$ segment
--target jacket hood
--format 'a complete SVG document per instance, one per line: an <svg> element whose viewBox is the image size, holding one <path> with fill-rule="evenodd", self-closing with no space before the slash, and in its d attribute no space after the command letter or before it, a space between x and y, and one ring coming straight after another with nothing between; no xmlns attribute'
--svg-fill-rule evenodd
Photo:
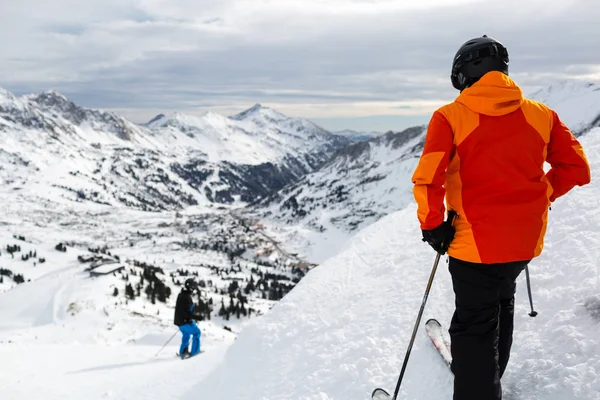
<svg viewBox="0 0 600 400"><path fill-rule="evenodd" d="M473 111L482 114L492 116L498 116L508 114L520 108L524 100L522 91L511 78L501 72L495 71L491 71L486 74L478 81L470 87L463 90L456 100L456 102L461 103Z"/></svg>

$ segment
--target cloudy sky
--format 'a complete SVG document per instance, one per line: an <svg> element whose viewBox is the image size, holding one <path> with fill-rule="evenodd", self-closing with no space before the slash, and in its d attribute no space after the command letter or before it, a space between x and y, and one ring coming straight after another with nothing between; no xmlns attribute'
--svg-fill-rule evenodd
<svg viewBox="0 0 600 400"><path fill-rule="evenodd" d="M485 33L506 44L511 58L510 75L528 92L562 79L583 79L600 82L600 8L597 0L276 0L0 0L0 86L18 95L56 89L83 106L114 110L137 122L144 122L158 113L178 111L199 115L211 110L230 116L259 102L288 114L310 118L330 129L398 130L415 123L426 122L434 109L457 96L449 81L451 60L459 46L467 40Z"/></svg>

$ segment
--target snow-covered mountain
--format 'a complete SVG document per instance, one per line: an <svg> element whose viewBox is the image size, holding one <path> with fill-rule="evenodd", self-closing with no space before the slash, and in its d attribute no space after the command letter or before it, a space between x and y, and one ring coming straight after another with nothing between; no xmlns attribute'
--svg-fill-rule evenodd
<svg viewBox="0 0 600 400"><path fill-rule="evenodd" d="M201 145L177 148L180 142L165 140L166 135L182 137L183 133L137 126L112 113L82 109L55 92L18 98L4 91L0 107L0 299L0 384L4 398L29 399L41 395L45 399L88 399L103 398L128 399L170 398L182 394L221 360L226 349L249 320L265 313L301 279L308 267L285 251L285 244L277 243L258 223L237 217L228 207L211 206L207 187L232 192L244 176L232 177L228 175L245 167L262 175L246 177L248 185L259 186L271 177L263 164L249 165L209 159L210 153L201 151ZM181 337L173 323L174 305L182 283L192 276L202 288L194 300L199 311L204 365L196 369L175 357ZM281 160L274 155L270 162L273 168L283 169ZM215 168L215 174L201 175L204 167ZM309 162L301 158L299 169L308 168Z"/></svg>
<svg viewBox="0 0 600 400"><path fill-rule="evenodd" d="M600 126L600 85L595 83L571 80L558 83L539 90L527 96L532 99L546 104L557 112L561 119L573 132L577 137L595 127Z"/></svg>
<svg viewBox="0 0 600 400"><path fill-rule="evenodd" d="M140 399L326 399L367 398L376 385L393 389L433 258L431 250L420 239L409 179L421 150L425 126L388 134L347 147L309 122L292 120L260 105L228 119L211 113L198 118L177 114L159 116L141 127L112 113L81 108L54 91L19 98L3 90L0 94L0 355L0 385L4 397L19 399L39 398L68 400L85 398ZM515 352L506 379L507 399L594 400L600 397L597 329L600 307L598 275L594 243L599 243L596 181L553 204L545 254L531 264L537 319L528 318L525 288L519 283ZM198 358L182 362L174 356L181 338L172 322L175 295L187 275L204 283L201 297L212 318L200 322L203 352ZM420 330L401 395L405 398L448 398L451 385L450 375ZM423 319L434 316L447 325L453 299L447 270L440 268ZM600 169L600 128L581 136L595 175ZM234 199L254 201L251 218L222 205ZM255 201L261 192L266 197L279 185L314 170L277 194ZM334 257L307 273L304 253L319 261ZM565 120L569 112L556 108ZM336 157L323 162L333 150ZM227 153L248 150L234 157Z"/></svg>
<svg viewBox="0 0 600 400"><path fill-rule="evenodd" d="M266 312L304 276L303 270L284 264L285 260L264 232L228 213L219 212L201 213L193 209L180 212L147 212L90 203L77 203L47 198L46 193L29 193L0 186L1 209L0 218L0 340L0 384L4 399L32 399L41 395L45 399L171 399L183 394L220 361L225 351L248 321ZM202 359L198 368L175 357L181 337L173 323L174 305L182 284L188 278L194 278L202 290L193 297L198 313L204 317L198 324L202 331Z"/></svg>
<svg viewBox="0 0 600 400"><path fill-rule="evenodd" d="M408 129L402 132L389 133L366 141L359 142L338 151L333 158L318 170L305 176L300 180L251 205L251 212L259 216L273 229L279 232L281 240L296 244L296 249L314 262L320 262L337 253L342 243L346 240L359 228L365 227L390 213L401 209L413 201L412 186L410 179L422 150L427 125ZM540 101L553 108L578 137L600 123L600 86L590 83L566 82L538 91L527 97Z"/></svg>
<svg viewBox="0 0 600 400"><path fill-rule="evenodd" d="M158 116L146 125L151 129L154 136L163 138L170 148L182 152L191 149L205 153L210 162L226 162L249 165L260 165L268 162L277 163L286 158L294 158L305 171L310 171L321 164L336 150L346 145L348 141L323 129L307 120L288 117L270 108L257 104L247 110L231 117L225 117L211 111L200 117L196 117L178 113L168 116Z"/></svg>
<svg viewBox="0 0 600 400"><path fill-rule="evenodd" d="M59 93L53 92L17 97L2 89L0 95L0 179L18 188L39 183L50 187L42 189L76 200L132 207L147 210L169 210L199 204L247 202L255 200L294 181L323 164L333 152L347 144L348 140L330 133L307 121L285 117L275 111L258 105L230 119L211 112L199 118L177 113L171 116L159 116L145 126L136 125L111 112L86 109L71 102Z"/></svg>
<svg viewBox="0 0 600 400"><path fill-rule="evenodd" d="M323 234L306 240L314 241L317 246L314 251L307 255L316 262L320 261L337 248L353 232L374 222L386 215L404 207L412 200L412 185L408 177L415 168L421 151L425 127L421 126L395 133L391 132L373 139L356 143L338 151L334 157L317 171L307 175L299 181L252 205L252 210L265 219L281 225L293 226L300 225L306 227L309 232L318 232ZM306 243L300 242L299 246L306 249ZM320 252L321 247L327 250L325 254ZM300 240L304 237L290 234Z"/></svg>
<svg viewBox="0 0 600 400"><path fill-rule="evenodd" d="M340 131L335 131L334 134L348 138L351 142L355 143L367 140L383 135L383 132L377 132L373 131L369 132L363 131L357 131L349 129L347 129Z"/></svg>
<svg viewBox="0 0 600 400"><path fill-rule="evenodd" d="M389 215L358 233L339 254L308 273L295 289L262 318L248 325L228 351L221 365L183 398L192 400L201 392L205 397L242 400L265 399L275 400L368 399L374 387L382 387L393 393L434 258L435 252L421 242L415 202L406 208ZM539 315L530 319L524 273L518 279L515 309L515 338L509 366L502 382L506 399L533 400L594 400L600 398L600 340L597 333L600 320L600 288L597 245L600 241L600 213L597 206L600 189L598 180L589 185L575 190L553 204L544 253L530 264L534 303ZM420 325L398 399L450 399L452 395L452 375ZM451 280L448 270L440 265L422 319L436 318L447 328L452 316L454 300ZM592 176L600 175L600 128L580 138L592 166Z"/></svg>

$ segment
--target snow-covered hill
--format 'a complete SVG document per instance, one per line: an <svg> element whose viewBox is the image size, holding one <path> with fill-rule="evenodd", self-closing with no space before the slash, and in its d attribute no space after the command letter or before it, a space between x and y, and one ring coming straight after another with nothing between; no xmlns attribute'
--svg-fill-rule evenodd
<svg viewBox="0 0 600 400"><path fill-rule="evenodd" d="M434 252L422 241L414 203L406 208L385 217L362 231L346 244L342 252L313 270L268 314L247 326L227 353L223 362L208 378L201 381L184 399L193 400L201 392L205 398L245 400L301 400L368 399L372 390L381 386L393 392L434 258ZM518 279L515 314L515 338L510 364L502 382L507 400L595 400L600 398L600 341L598 334L600 319L600 273L598 261L600 254L600 212L597 199L600 195L600 185L595 178L600 172L600 128L580 138L592 166L592 184L575 190L554 203L550 215L545 251L530 264L534 303L539 315L534 319L529 317L524 273ZM420 326L399 397L406 400L450 399L452 391L452 376ZM453 311L453 294L450 276L442 261L433 285L422 321L434 316L447 327Z"/></svg>
<svg viewBox="0 0 600 400"><path fill-rule="evenodd" d="M336 150L346 145L349 141L340 136L334 135L307 120L290 118L270 108L257 104L242 113L229 117L225 117L210 111L201 117L196 117L178 113L168 116L157 117L146 125L152 130L154 136L165 138L164 142L173 149L184 152L190 149L207 153L208 161L217 162L225 161L236 164L256 165L268 162L279 163L287 157L295 158L301 168L308 172L321 164Z"/></svg>
<svg viewBox="0 0 600 400"><path fill-rule="evenodd" d="M301 279L305 271L287 264L289 258L270 240L267 232L245 222L225 210L203 210L198 207L176 212L148 212L91 203L70 202L40 193L0 186L1 209L0 220L0 383L3 399L91 399L102 398L125 399L169 399L181 395L221 360L225 350L249 320L265 313ZM177 330L173 323L174 302L184 280L191 277L200 283L200 296L194 298L205 319L199 323L202 330L202 362L194 366L174 358L181 337L178 333L159 356L154 356Z"/></svg>
<svg viewBox="0 0 600 400"><path fill-rule="evenodd" d="M388 214L401 209L414 199L410 179L422 150L427 126L409 128L402 132L387 134L352 145L339 151L333 159L311 174L252 205L251 211L264 219L271 229L279 232L281 240L295 244L297 251L312 261L318 263L337 253L339 246L355 232L357 228L362 228ZM557 111L562 120L579 136L600 123L600 86L591 83L565 82L536 92L527 97L543 102Z"/></svg>
<svg viewBox="0 0 600 400"><path fill-rule="evenodd" d="M566 125L578 136L595 127L600 126L600 85L591 82L577 81L564 81L558 84L541 89L531 94L529 98L543 103L554 109Z"/></svg>
<svg viewBox="0 0 600 400"><path fill-rule="evenodd" d="M278 189L320 166L336 150L346 145L348 140L325 131L307 121L284 117L273 110L258 106L230 119L210 112L198 118L181 114L159 117L144 126L136 125L113 113L79 107L60 94L53 92L17 97L6 91L0 90L0 178L3 184L20 188L36 186L36 190L74 200L132 207L147 210L171 210L199 204L249 202ZM272 115L281 116L275 120Z"/></svg>
<svg viewBox="0 0 600 400"><path fill-rule="evenodd" d="M333 132L337 135L345 137L349 139L353 143L355 143L371 139L383 135L383 132L376 132L372 131L370 132L361 131L357 131L349 129L345 129L345 130Z"/></svg>
<svg viewBox="0 0 600 400"><path fill-rule="evenodd" d="M415 168L422 145L425 127L415 127L396 133L391 132L376 138L351 145L341 150L327 163L317 171L306 176L296 183L285 188L253 205L253 210L264 219L275 221L276 225L293 226L300 225L307 228L303 235L298 236L292 230L289 235L281 238L287 243L295 243L313 262L318 262L337 251L340 245L353 232L374 222L387 214L405 207L412 199L412 188L409 176Z"/></svg>

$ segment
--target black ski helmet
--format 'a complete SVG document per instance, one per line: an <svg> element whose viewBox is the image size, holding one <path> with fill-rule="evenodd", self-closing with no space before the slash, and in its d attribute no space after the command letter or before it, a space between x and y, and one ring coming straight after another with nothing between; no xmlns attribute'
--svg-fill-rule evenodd
<svg viewBox="0 0 600 400"><path fill-rule="evenodd" d="M190 278L185 281L184 286L186 290L192 291L197 288L197 285L194 279Z"/></svg>
<svg viewBox="0 0 600 400"><path fill-rule="evenodd" d="M498 41L484 34L482 37L472 39L464 43L459 49L454 58L452 66L451 79L454 88L461 91L478 81L482 76L491 71L498 71L508 75L508 70L509 58L507 49Z"/></svg>

